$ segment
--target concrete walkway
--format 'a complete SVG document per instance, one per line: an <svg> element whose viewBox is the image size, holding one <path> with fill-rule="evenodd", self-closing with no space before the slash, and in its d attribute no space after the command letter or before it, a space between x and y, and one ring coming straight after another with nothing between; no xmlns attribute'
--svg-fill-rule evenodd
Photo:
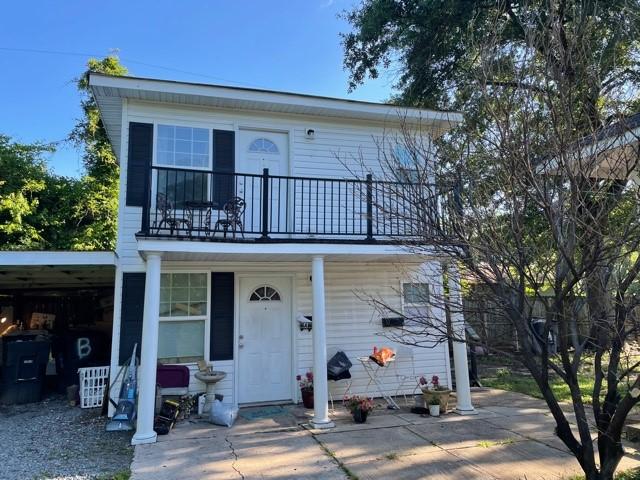
<svg viewBox="0 0 640 480"><path fill-rule="evenodd" d="M333 417L337 427L327 431L308 430L300 426L307 422L309 413L300 407L294 406L275 408L267 418L253 418L250 410L246 410L233 428L216 427L202 421L183 422L156 444L136 447L132 470L132 480L191 479L244 479L263 478L292 479L342 479L347 478L372 479L557 479L581 473L577 463L554 434L554 422L541 401L521 394L488 389L478 389L472 393L479 415L466 417L450 414L437 418L414 415L405 410L390 411L380 407L371 414L366 424L355 425L345 410L337 407ZM627 454L621 465L621 470L640 466L640 453L631 446L626 446Z"/></svg>

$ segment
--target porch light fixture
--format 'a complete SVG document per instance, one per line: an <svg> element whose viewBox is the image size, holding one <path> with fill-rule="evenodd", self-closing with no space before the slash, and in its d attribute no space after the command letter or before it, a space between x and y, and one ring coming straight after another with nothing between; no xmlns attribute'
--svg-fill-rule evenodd
<svg viewBox="0 0 640 480"><path fill-rule="evenodd" d="M313 139L315 136L315 130L310 128L306 130L306 134L308 139Z"/></svg>

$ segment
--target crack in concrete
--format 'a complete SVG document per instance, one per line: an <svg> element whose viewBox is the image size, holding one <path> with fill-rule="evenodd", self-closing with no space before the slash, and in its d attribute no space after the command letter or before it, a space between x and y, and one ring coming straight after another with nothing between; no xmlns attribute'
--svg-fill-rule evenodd
<svg viewBox="0 0 640 480"><path fill-rule="evenodd" d="M238 460L238 456L232 443L226 435L225 440L229 446L231 452L234 457L234 461L233 461L231 466L236 473L244 480L246 478L245 477L242 473L236 466L236 464Z"/></svg>

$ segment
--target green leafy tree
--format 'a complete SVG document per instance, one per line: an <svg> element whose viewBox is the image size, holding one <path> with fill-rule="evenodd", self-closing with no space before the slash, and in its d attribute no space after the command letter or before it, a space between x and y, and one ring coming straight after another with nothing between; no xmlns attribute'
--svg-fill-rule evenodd
<svg viewBox="0 0 640 480"><path fill-rule="evenodd" d="M38 224L39 216L40 196L47 186L47 180L48 174L43 154L52 151L53 147L49 145L39 144L30 145L15 143L7 136L0 135L0 170L2 174L0 181L0 249L29 249L40 248L44 243L42 231Z"/></svg>
<svg viewBox="0 0 640 480"><path fill-rule="evenodd" d="M588 121L598 121L600 112L607 107L620 107L620 87L638 83L638 24L640 5L637 0L582 1L578 0L364 0L361 4L344 15L354 29L343 35L344 65L350 73L350 88L354 89L368 78L378 78L382 69L393 68L397 73L396 87L400 93L395 99L398 103L435 108L463 108L469 116L477 106L478 96L475 90L482 45L477 39L492 37L503 52L503 68L492 78L485 79L489 84L516 89L536 89L539 85L518 77L513 53L524 49L535 30L536 42L532 46L541 62L545 62L555 76L581 85L573 92L575 103ZM584 43L577 48L584 48L590 60L583 65L572 64L569 60L574 52L556 48L553 35L568 36L570 32L584 36ZM500 37L494 35L496 18L501 19ZM549 29L548 18L558 22ZM630 102L628 108L637 108L637 102ZM586 73L581 67L593 69Z"/></svg>
<svg viewBox="0 0 640 480"><path fill-rule="evenodd" d="M83 97L81 103L84 116L79 121L70 135L70 139L84 151L83 159L86 172L81 179L79 200L74 206L73 214L78 226L77 230L70 240L70 248L76 250L107 250L115 248L117 225L119 170L117 159L109 141L95 101L89 91L89 71L98 72L113 75L126 75L127 70L120 62L117 56L111 55L100 60L91 58L87 63L88 70L77 80L77 86Z"/></svg>

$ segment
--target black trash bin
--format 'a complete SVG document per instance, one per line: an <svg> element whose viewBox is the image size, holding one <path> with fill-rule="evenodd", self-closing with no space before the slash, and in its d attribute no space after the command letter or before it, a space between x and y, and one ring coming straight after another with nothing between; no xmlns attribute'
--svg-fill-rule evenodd
<svg viewBox="0 0 640 480"><path fill-rule="evenodd" d="M36 402L41 399L45 380L46 368L48 362L50 349L50 342L46 337L39 336L25 339L4 337L2 348L2 372L0 378L0 403L7 404L15 404Z"/></svg>

